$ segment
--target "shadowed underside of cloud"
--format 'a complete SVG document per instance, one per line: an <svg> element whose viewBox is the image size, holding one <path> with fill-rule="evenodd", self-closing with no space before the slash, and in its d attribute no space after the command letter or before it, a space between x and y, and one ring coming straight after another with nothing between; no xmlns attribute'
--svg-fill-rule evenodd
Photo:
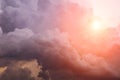
<svg viewBox="0 0 120 80"><path fill-rule="evenodd" d="M92 14L88 8L73 1L74 2L72 2L68 0L64 1L64 0L59 1L57 0L16 0L0 0L0 24L1 28L0 33L0 62L1 60L0 66L3 67L7 67L4 71L0 73L0 80L11 80L9 79L18 80L72 80L119 80L120 74L119 62L119 58L115 56L112 56L116 58L112 59L110 55L107 59L105 57L96 55L91 53L82 53L82 51L78 51L74 46L73 42L77 41L75 39L81 40L83 38L77 33L82 32L86 22L88 21ZM119 46L116 48L111 48L111 53L119 53ZM84 5L84 1L80 0ZM82 46L84 45L80 45L78 46ZM29 61L33 61L32 63ZM42 66L41 70L40 66Z"/></svg>

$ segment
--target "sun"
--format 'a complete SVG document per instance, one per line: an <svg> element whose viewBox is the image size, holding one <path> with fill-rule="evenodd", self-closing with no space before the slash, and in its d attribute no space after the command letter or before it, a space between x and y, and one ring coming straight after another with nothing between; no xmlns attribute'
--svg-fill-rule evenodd
<svg viewBox="0 0 120 80"><path fill-rule="evenodd" d="M92 21L91 24L92 29L96 31L97 29L97 31L101 29L102 27L102 22L100 22L100 21L96 19Z"/></svg>
<svg viewBox="0 0 120 80"><path fill-rule="evenodd" d="M106 28L105 24L103 20L97 17L93 17L89 23L89 29L93 30L91 31L93 32L97 32L97 33L101 32Z"/></svg>
<svg viewBox="0 0 120 80"><path fill-rule="evenodd" d="M92 17L92 18L89 22L87 28L88 31L92 34L97 34L95 35L99 34L103 34L107 27L106 28L105 22L101 19L97 17Z"/></svg>

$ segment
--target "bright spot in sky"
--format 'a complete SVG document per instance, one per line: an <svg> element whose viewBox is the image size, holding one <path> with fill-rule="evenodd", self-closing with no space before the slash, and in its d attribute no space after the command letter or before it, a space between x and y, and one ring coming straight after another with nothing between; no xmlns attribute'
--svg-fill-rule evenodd
<svg viewBox="0 0 120 80"><path fill-rule="evenodd" d="M92 29L96 31L97 29L97 31L101 29L102 25L102 23L98 20L93 20L91 24Z"/></svg>
<svg viewBox="0 0 120 80"><path fill-rule="evenodd" d="M119 23L120 25L120 9L119 11L120 7L120 0L89 0L90 3L91 1L91 5L95 16L98 16L104 20L105 23L106 21L106 25L110 27L114 27L118 25Z"/></svg>
<svg viewBox="0 0 120 80"><path fill-rule="evenodd" d="M105 25L101 19L94 17L93 18L90 22L89 25L90 23L89 27L91 28L92 32L101 32L105 27Z"/></svg>

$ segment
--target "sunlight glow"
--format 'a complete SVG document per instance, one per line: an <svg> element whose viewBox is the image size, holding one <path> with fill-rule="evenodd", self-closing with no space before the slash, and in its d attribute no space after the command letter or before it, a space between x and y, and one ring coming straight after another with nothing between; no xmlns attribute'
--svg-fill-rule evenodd
<svg viewBox="0 0 120 80"><path fill-rule="evenodd" d="M101 22L98 20L93 20L91 24L91 26L94 31L98 31L99 30L103 27L102 22Z"/></svg>

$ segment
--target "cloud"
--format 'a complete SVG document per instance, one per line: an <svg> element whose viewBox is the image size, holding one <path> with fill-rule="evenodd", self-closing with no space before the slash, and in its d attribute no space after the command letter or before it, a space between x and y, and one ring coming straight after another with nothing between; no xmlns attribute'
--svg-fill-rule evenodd
<svg viewBox="0 0 120 80"><path fill-rule="evenodd" d="M5 40L0 42L2 43L1 50L2 54L0 54L1 59L6 59L11 60L10 63L15 60L16 61L22 60L29 61L35 59L37 59L38 62L41 66L42 64L44 69L45 67L45 70L53 70L53 71L57 69L62 70L69 70L75 72L73 73L88 75L107 76L111 75L114 76L119 76L119 75L107 62L104 58L90 54L88 54L82 55L76 51L70 43L65 33L62 33L57 30L52 31L48 31L43 34L34 35L32 32L32 35L29 37L24 36L29 33L30 35L31 33L31 31L22 29L10 33L5 36L5 39L1 38L1 39ZM9 45L9 46L7 45L8 43ZM4 63L0 64L2 65ZM6 63L4 64L5 66L6 64ZM81 72L82 70L82 74ZM23 33L20 33L21 32Z"/></svg>
<svg viewBox="0 0 120 80"><path fill-rule="evenodd" d="M8 80L12 79L17 80L36 80L34 78L30 77L30 73L29 70L25 69L21 69L13 67L15 68L11 69L8 69L4 72L0 78L2 80ZM10 67L9 66L9 68L10 68ZM17 73L16 74L16 72L17 72Z"/></svg>
<svg viewBox="0 0 120 80"><path fill-rule="evenodd" d="M81 29L84 24L85 27L85 24L89 19L92 14L93 13L86 12L90 10L86 10L82 5L75 3L74 3L68 0L64 1L64 0L59 1L57 0L5 0L0 0L1 5L0 10L1 8L0 17L0 24L1 28L0 33L0 62L1 60L0 66L3 67L7 67L7 68L2 74L0 77L0 80L18 79L19 80L36 80L36 76L38 79L38 72L40 76L44 75L44 79L46 76L50 79L50 75L53 80L57 80L63 77L68 80L72 78L67 75L73 76L72 80L79 79L83 79L88 80L89 78L92 79L97 76L97 79L102 77L106 80L106 78L110 78L112 77L114 79L119 78L119 74L120 72L117 63L114 64L102 56L97 55L93 53L83 53L81 46L83 46L83 44L78 44L79 41L85 37L84 35L80 36L82 32L80 32L84 29ZM79 48L80 50L76 49L75 44L76 46L76 44L80 46ZM117 71L114 66L114 65L117 66ZM39 65L43 67L40 69ZM42 74L40 75L40 71L42 71ZM34 77L30 75L33 73ZM35 66L36 64L36 68L31 66ZM34 62L29 62L29 61L33 61ZM86 48L87 52L88 48ZM26 68L22 67L27 67L27 70ZM89 18L85 18L88 17L89 15ZM37 60L35 61L32 60ZM17 74L15 73L18 72ZM80 76L79 78L77 77Z"/></svg>

